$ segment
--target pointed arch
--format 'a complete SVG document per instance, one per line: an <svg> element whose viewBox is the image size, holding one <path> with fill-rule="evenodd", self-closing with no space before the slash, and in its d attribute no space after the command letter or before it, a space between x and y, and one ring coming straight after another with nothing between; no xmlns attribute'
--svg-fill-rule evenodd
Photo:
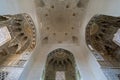
<svg viewBox="0 0 120 80"><path fill-rule="evenodd" d="M76 67L75 60L73 54L69 51L61 48L57 48L59 49L56 49L49 53L47 59L45 69L45 79L43 80L52 80L50 79L55 80L58 72L60 72L64 73L64 78L67 80L76 80Z"/></svg>

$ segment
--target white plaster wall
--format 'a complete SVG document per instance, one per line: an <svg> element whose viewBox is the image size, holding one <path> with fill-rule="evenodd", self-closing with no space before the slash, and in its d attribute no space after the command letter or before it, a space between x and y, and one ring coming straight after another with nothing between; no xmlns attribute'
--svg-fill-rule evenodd
<svg viewBox="0 0 120 80"><path fill-rule="evenodd" d="M28 78L26 79L29 80L33 80L31 79L40 80L41 75L42 77L43 70L44 70L47 57L50 52L58 48L62 48L68 50L74 54L72 55L74 55L77 66L80 72L80 74L83 80L97 80L94 75L88 62L88 59L85 53L84 48L82 48L79 46L77 46L73 44L69 45L69 44L64 45L66 44L60 44L56 45L47 45L43 46L40 48L39 48L38 52L38 56L37 54L35 62L31 70Z"/></svg>

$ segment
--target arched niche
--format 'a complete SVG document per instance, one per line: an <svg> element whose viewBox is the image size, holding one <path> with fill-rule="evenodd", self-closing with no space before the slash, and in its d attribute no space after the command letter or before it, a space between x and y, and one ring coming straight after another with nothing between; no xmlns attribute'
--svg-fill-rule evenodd
<svg viewBox="0 0 120 80"><path fill-rule="evenodd" d="M1 60L0 61L5 57L5 59L6 59L8 55L12 55L11 56L28 52L28 53L32 52L36 45L36 31L34 23L30 15L25 13L19 13L21 14L9 15L1 15L0 18L0 39L1 37L0 42L0 56Z"/></svg>
<svg viewBox="0 0 120 80"><path fill-rule="evenodd" d="M114 38L114 37L116 33L120 28L119 24L120 24L119 22L120 18L118 17L111 16L105 15L96 15L92 17L88 24L86 28L86 42L88 46L90 49L91 50L96 51L101 55L104 57L105 56L112 56L110 57L118 60L116 61L120 61L120 48L116 43L115 45ZM105 58L106 60L106 57Z"/></svg>
<svg viewBox="0 0 120 80"><path fill-rule="evenodd" d="M86 42L88 46L89 50L90 49L97 60L100 66L106 77L112 80L112 78L113 77L119 80L119 75L120 73L116 72L119 71L120 71L119 69L117 70L116 70L119 66L120 68L120 47L116 42L116 41L119 42L119 37L118 39L114 38L120 34L116 35L120 28L120 17L105 15L99 14L101 15L96 15L92 17L88 24L86 28ZM111 74L112 72L112 76L111 77Z"/></svg>
<svg viewBox="0 0 120 80"><path fill-rule="evenodd" d="M49 53L47 58L45 68L44 75L44 79L42 80L59 80L60 77L62 80L77 80L76 75L76 66L74 57L72 53L67 50L61 48L57 48L59 49L56 49Z"/></svg>

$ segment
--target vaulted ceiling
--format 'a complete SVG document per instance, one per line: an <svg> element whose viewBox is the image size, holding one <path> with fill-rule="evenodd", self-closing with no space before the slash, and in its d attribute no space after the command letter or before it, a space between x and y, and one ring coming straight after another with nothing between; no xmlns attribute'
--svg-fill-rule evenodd
<svg viewBox="0 0 120 80"><path fill-rule="evenodd" d="M45 43L49 43L47 44L52 43L78 43L79 39L78 40L79 34L79 29L81 25L82 19L85 12L85 7L87 3L87 1L83 0L84 1L74 0L70 1L72 0L37 0L35 1L36 3L36 7L39 20L39 22L42 27L41 32L41 37L43 45Z"/></svg>

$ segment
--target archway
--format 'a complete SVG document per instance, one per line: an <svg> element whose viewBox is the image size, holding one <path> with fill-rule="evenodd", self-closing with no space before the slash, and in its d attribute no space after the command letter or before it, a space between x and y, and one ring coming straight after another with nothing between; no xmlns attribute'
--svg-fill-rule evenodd
<svg viewBox="0 0 120 80"><path fill-rule="evenodd" d="M48 54L48 55L45 68L44 80L77 80L76 75L76 66L74 57L72 53L64 49L59 48L57 49L56 49Z"/></svg>

